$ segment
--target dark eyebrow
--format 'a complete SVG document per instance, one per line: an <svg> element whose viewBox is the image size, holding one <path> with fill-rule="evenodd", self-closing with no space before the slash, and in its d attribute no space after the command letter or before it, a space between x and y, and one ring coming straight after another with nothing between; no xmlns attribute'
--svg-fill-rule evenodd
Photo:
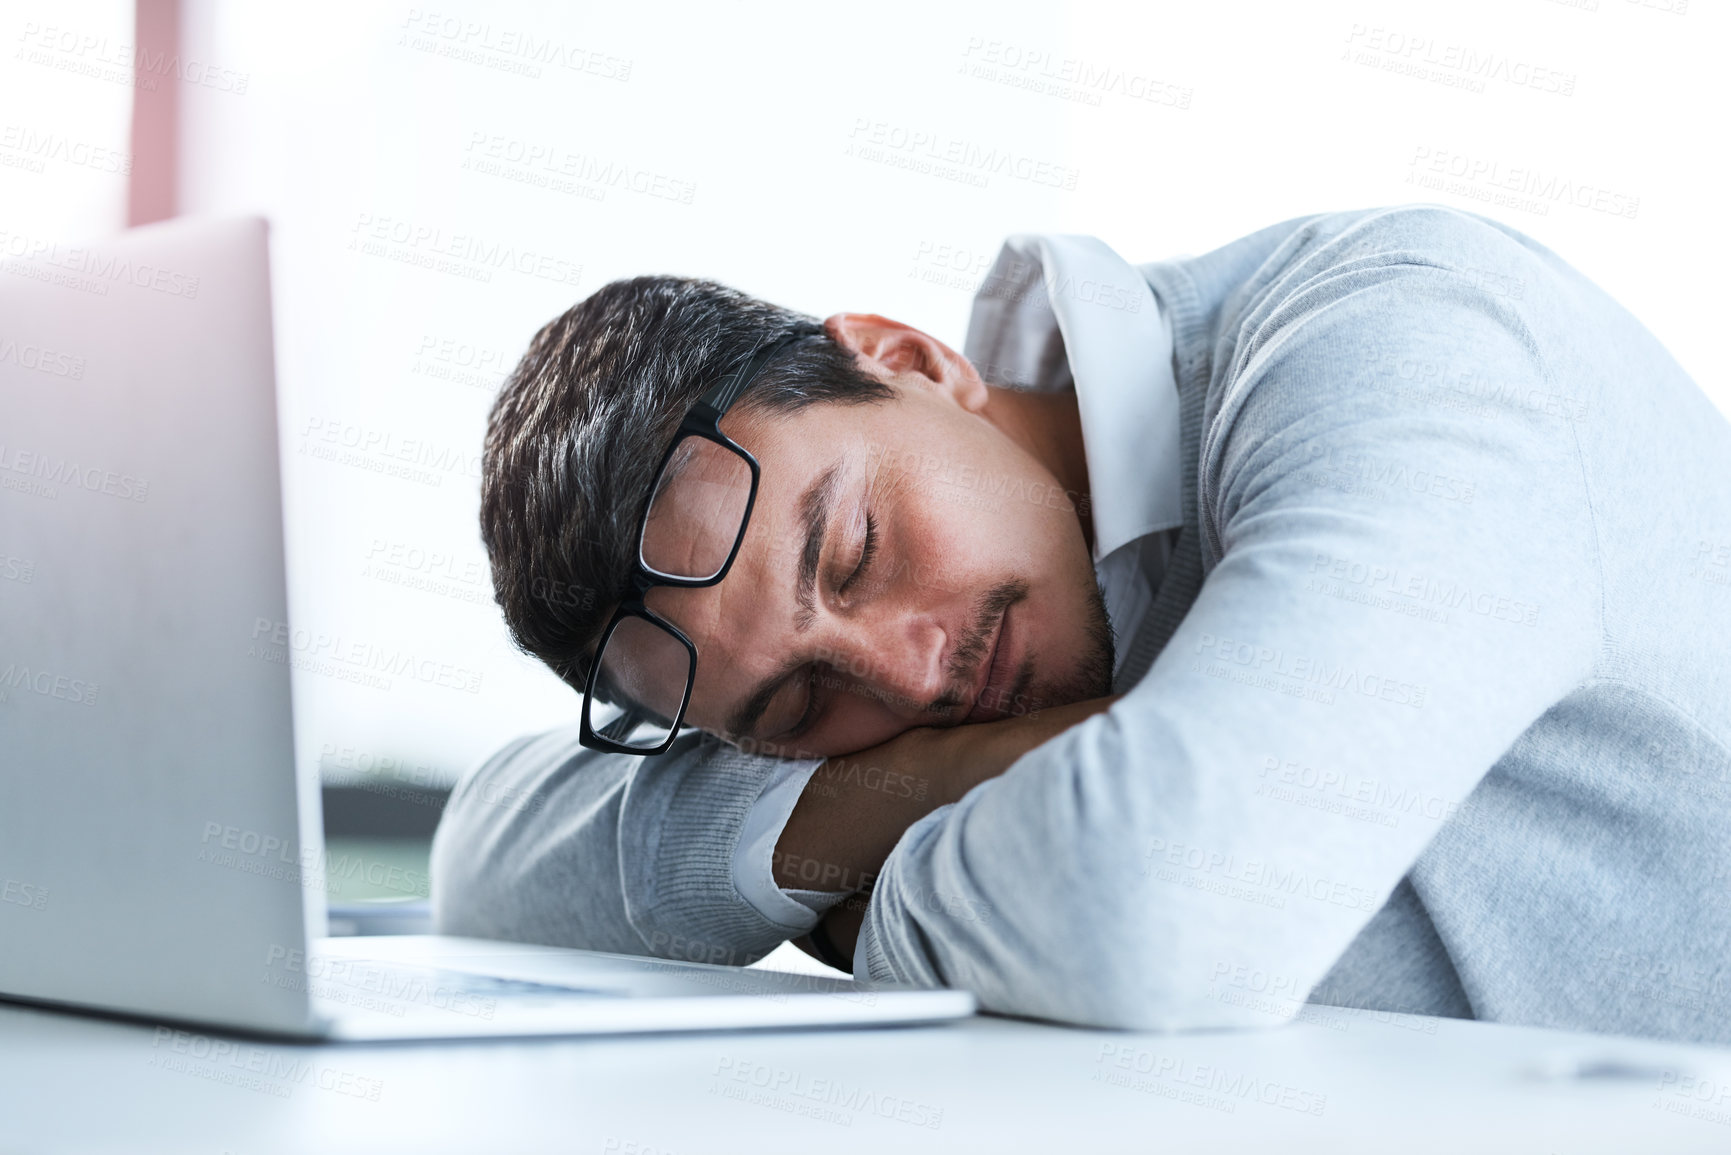
<svg viewBox="0 0 1731 1155"><path fill-rule="evenodd" d="M727 734L736 737L754 737L753 732L762 714L787 678L804 664L803 660L795 658L787 663L780 669L760 683L755 692L727 719Z"/></svg>
<svg viewBox="0 0 1731 1155"><path fill-rule="evenodd" d="M840 478L841 465L838 461L820 474L804 492L799 501L800 523L805 528L798 564L795 595L798 608L794 621L796 632L807 631L815 617L815 594L818 568L828 522ZM787 677L804 664L803 660L793 659L763 681L727 719L727 733L737 736L750 736L762 714Z"/></svg>

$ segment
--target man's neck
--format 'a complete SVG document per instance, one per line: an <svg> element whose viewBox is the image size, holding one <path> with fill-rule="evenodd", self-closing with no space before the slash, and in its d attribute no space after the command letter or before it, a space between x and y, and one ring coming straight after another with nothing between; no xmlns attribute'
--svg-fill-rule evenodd
<svg viewBox="0 0 1731 1155"><path fill-rule="evenodd" d="M990 393L982 415L1049 470L1076 505L1076 511L1087 545L1092 549L1094 532L1088 503L1089 485L1079 407L1073 387L1055 391L1025 390L988 386Z"/></svg>

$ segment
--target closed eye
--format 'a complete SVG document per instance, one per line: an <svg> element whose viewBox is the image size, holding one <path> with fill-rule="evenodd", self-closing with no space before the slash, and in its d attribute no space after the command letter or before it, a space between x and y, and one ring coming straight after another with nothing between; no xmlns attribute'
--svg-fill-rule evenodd
<svg viewBox="0 0 1731 1155"><path fill-rule="evenodd" d="M808 730L815 719L818 704L817 685L817 665L808 665L797 670L784 680L760 719L759 730L768 742L784 742L794 739Z"/></svg>
<svg viewBox="0 0 1731 1155"><path fill-rule="evenodd" d="M866 575L877 551L878 539L876 523L869 510L865 516L865 532L859 561L852 573L841 585L838 592L846 594Z"/></svg>

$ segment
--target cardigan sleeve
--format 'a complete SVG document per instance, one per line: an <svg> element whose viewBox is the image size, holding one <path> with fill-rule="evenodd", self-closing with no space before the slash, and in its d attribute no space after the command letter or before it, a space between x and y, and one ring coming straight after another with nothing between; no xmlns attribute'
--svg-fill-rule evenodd
<svg viewBox="0 0 1731 1155"><path fill-rule="evenodd" d="M734 861L746 817L776 773L809 776L819 760L792 762L746 754L700 733L686 734L664 755L649 757L594 752L580 746L574 726L514 741L465 776L454 791L434 838L431 865L434 924L444 933L745 966L807 930L817 916L793 898L767 915L735 884Z"/></svg>

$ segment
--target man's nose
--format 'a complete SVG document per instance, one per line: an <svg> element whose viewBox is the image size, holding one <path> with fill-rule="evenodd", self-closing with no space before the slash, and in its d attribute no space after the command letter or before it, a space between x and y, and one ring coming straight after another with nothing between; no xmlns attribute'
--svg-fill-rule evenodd
<svg viewBox="0 0 1731 1155"><path fill-rule="evenodd" d="M949 688L944 662L948 638L940 622L920 614L893 621L849 622L832 638L823 659L841 676L860 685L862 691L900 716L913 717L921 714Z"/></svg>

